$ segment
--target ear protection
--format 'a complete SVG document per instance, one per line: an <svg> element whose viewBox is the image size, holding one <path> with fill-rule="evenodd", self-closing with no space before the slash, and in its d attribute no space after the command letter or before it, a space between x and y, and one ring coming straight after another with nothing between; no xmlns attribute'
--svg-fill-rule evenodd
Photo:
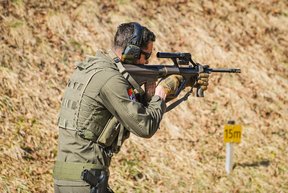
<svg viewBox="0 0 288 193"><path fill-rule="evenodd" d="M132 64L134 63L140 58L141 54L141 50L140 46L142 42L143 31L143 27L140 24L135 22L136 23L133 23L134 28L134 32L129 42L125 48L122 53L122 58L124 63Z"/></svg>

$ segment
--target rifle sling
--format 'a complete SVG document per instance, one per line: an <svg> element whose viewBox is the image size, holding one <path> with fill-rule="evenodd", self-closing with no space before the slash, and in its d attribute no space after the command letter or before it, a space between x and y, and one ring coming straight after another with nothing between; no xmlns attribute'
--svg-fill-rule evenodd
<svg viewBox="0 0 288 193"><path fill-rule="evenodd" d="M186 101L191 93L193 92L193 87L191 87L191 90L186 93L182 98L176 101L170 105L166 108L166 112L164 113L166 113L173 109L184 101Z"/></svg>
<svg viewBox="0 0 288 193"><path fill-rule="evenodd" d="M112 58L116 65L119 70L119 71L124 77L141 96L144 95L145 92L144 91L131 75L128 73L120 61L119 57L115 55L115 54L111 49L108 53L111 58Z"/></svg>

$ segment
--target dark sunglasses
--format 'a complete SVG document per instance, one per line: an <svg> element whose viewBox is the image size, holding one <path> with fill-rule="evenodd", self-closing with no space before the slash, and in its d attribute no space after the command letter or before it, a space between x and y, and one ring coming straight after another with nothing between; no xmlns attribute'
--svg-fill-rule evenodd
<svg viewBox="0 0 288 193"><path fill-rule="evenodd" d="M142 50L141 49L141 54L143 54L144 55L146 60L148 60L150 57L152 53L152 52L149 53Z"/></svg>

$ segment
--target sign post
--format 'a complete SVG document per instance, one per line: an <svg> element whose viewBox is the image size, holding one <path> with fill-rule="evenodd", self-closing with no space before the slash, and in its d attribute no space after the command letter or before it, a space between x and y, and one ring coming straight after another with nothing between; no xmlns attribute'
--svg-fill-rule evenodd
<svg viewBox="0 0 288 193"><path fill-rule="evenodd" d="M231 172L233 168L233 148L234 143L241 143L242 129L241 125L236 125L235 122L236 121L230 120L227 125L224 126L224 141L226 144L226 160L225 169L228 176Z"/></svg>

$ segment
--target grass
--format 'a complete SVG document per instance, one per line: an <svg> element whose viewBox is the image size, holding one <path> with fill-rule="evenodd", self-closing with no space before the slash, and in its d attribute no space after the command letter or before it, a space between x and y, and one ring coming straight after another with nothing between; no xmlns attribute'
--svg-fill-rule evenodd
<svg viewBox="0 0 288 193"><path fill-rule="evenodd" d="M227 75L211 74L209 87L205 97L201 99L192 96L175 109L165 115L158 132L150 139L140 139L132 135L112 161L110 183L115 192L176 192L284 192L288 192L288 158L287 103L288 78L287 53L287 11L288 5L283 1L215 1L194 2L190 1L128 1L124 0L109 1L91 0L67 2L60 0L49 3L32 0L28 2L16 0L9 3L9 14L0 15L0 64L0 192L9 193L48 193L53 192L52 170L57 152L57 141L58 133L56 122L62 96L69 76L73 72L74 62L84 59L85 55L92 55L98 49L109 49L116 28L120 23L128 21L137 21L147 26L156 34L155 51L186 51L191 52L195 61L215 67L241 67L242 73L238 75ZM223 141L223 128L229 119L234 119L238 124L242 124L244 129L241 143L235 146L234 169L231 175L227 176L225 172L225 145ZM153 54L151 63L160 63Z"/></svg>

